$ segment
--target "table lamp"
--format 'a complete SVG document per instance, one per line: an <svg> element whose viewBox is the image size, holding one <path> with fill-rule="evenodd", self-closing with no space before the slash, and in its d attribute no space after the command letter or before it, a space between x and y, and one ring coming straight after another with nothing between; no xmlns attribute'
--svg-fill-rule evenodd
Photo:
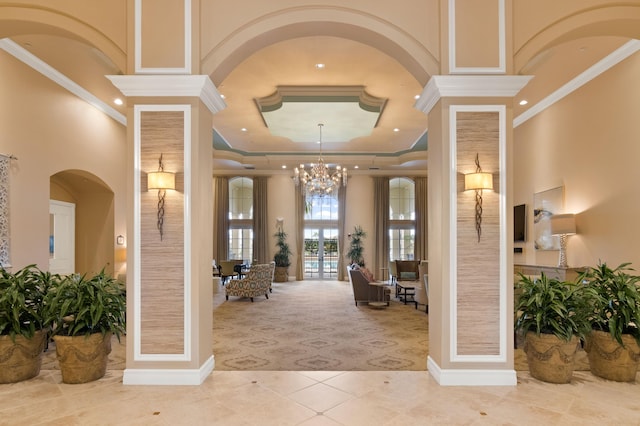
<svg viewBox="0 0 640 426"><path fill-rule="evenodd" d="M551 235L559 235L560 239L560 247L559 262L558 266L562 268L567 268L566 249L567 241L567 237L576 233L575 214L555 214L550 217L551 229Z"/></svg>

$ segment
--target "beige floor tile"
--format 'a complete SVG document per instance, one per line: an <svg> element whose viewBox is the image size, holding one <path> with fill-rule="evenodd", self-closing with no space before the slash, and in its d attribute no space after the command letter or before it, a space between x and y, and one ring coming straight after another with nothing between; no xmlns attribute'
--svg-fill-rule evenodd
<svg viewBox="0 0 640 426"><path fill-rule="evenodd" d="M316 412L324 412L355 397L350 394L321 383L318 383L314 385L293 393L289 395L289 398Z"/></svg>

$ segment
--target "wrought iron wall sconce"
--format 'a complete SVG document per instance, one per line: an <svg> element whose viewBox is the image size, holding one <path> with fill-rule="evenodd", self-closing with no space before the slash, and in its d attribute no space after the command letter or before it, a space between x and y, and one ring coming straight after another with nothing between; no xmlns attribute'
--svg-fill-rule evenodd
<svg viewBox="0 0 640 426"><path fill-rule="evenodd" d="M550 217L551 233L553 235L559 235L560 239L560 245L559 262L558 267L562 268L566 268L568 267L566 255L567 239L569 235L573 235L577 233L575 219L575 214L555 214Z"/></svg>
<svg viewBox="0 0 640 426"><path fill-rule="evenodd" d="M166 190L171 189L171 190L175 189L175 174L170 172L164 172L163 155L162 153L159 158L159 162L158 171L154 172L149 172L147 176L148 180L147 189L158 189L158 196L157 227L159 231L161 242L163 238L163 228L165 207L164 209L165 202Z"/></svg>
<svg viewBox="0 0 640 426"><path fill-rule="evenodd" d="M481 233L481 228L483 207L482 206L483 200L482 196L483 194L483 190L493 190L493 175L490 173L483 172L480 166L478 154L476 154L475 162L476 166L476 171L465 175L465 190L475 190L475 224L478 240L480 243Z"/></svg>

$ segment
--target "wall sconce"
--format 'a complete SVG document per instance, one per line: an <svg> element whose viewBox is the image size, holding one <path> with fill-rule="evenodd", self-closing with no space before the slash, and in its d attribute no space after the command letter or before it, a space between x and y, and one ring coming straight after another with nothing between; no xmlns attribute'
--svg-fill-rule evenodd
<svg viewBox="0 0 640 426"><path fill-rule="evenodd" d="M483 172L480 166L478 154L476 154L475 162L476 166L476 172L467 174L465 176L465 190L475 190L475 225L479 243L480 241L481 233L482 211L482 191L486 189L491 190L493 189L493 178L492 174Z"/></svg>
<svg viewBox="0 0 640 426"><path fill-rule="evenodd" d="M170 172L165 172L162 160L164 154L160 154L158 171L154 172L150 172L147 174L148 180L147 186L148 190L153 189L158 189L158 202L157 223L157 227L160 233L160 238L162 242L163 236L164 208L166 191L168 189L175 189L175 174Z"/></svg>
<svg viewBox="0 0 640 426"><path fill-rule="evenodd" d="M276 220L276 228L278 231L282 231L283 228L284 218L280 217L279 216Z"/></svg>
<svg viewBox="0 0 640 426"><path fill-rule="evenodd" d="M575 214L555 214L550 217L551 231L551 235L559 235L560 239L560 245L559 262L558 267L564 268L568 267L566 256L567 237L576 233Z"/></svg>
<svg viewBox="0 0 640 426"><path fill-rule="evenodd" d="M116 239L116 241L117 245L121 246L124 245L125 239L123 235L118 235Z"/></svg>

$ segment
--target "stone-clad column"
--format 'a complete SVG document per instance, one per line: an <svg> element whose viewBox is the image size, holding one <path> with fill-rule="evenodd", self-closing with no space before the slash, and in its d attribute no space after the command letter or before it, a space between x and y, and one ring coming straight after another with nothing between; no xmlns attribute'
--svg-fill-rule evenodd
<svg viewBox="0 0 640 426"><path fill-rule="evenodd" d="M127 330L127 363L123 380L124 384L157 384L196 385L202 383L214 368L212 349L212 285L211 270L212 248L212 161L211 157L212 115L226 106L208 76L198 75L198 45L199 35L197 2L168 0L130 0L129 5L130 27L128 75L108 77L127 98L128 177ZM175 187L164 190L149 187L148 174L160 170L174 174Z"/></svg>
<svg viewBox="0 0 640 426"><path fill-rule="evenodd" d="M441 385L516 385L516 374L513 368L513 302L511 177L512 107L513 98L530 79L526 76L511 76L512 61L508 54L511 44L509 35L511 0L442 0L441 37L443 52L441 60L441 75L431 77L415 107L429 114L429 170L428 193L429 217L429 342L428 370ZM465 175L478 170L491 174L492 189L471 190L465 189Z"/></svg>

